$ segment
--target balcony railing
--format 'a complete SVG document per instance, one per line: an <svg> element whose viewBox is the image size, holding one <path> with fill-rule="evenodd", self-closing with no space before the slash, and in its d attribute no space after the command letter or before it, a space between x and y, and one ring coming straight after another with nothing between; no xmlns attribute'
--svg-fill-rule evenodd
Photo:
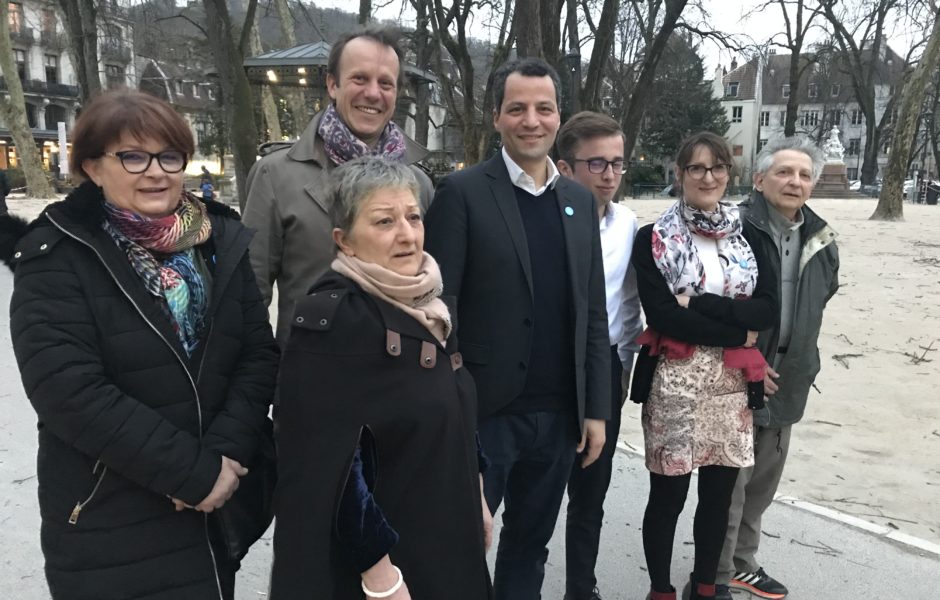
<svg viewBox="0 0 940 600"><path fill-rule="evenodd" d="M129 63L131 59L131 49L127 46L121 43L111 42L106 42L101 45L101 57L105 60L118 61L124 63Z"/></svg>
<svg viewBox="0 0 940 600"><path fill-rule="evenodd" d="M33 29L28 27L18 27L18 28L10 30L10 35L11 41L15 44L32 45L35 41Z"/></svg>
<svg viewBox="0 0 940 600"><path fill-rule="evenodd" d="M23 93L28 93L52 96L63 96L77 98L79 94L79 88L76 86L58 83L53 83L35 79L22 81ZM5 78L0 77L0 89L7 90Z"/></svg>
<svg viewBox="0 0 940 600"><path fill-rule="evenodd" d="M45 48L51 50L58 50L60 51L68 47L68 39L64 33L53 31L42 30L40 35L41 45Z"/></svg>

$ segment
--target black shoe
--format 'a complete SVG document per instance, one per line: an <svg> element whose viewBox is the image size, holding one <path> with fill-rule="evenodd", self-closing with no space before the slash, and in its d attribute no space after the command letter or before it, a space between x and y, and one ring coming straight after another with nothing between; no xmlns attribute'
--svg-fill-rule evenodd
<svg viewBox="0 0 940 600"><path fill-rule="evenodd" d="M716 584L715 589L715 593L714 600L733 600L732 594L728 585Z"/></svg>
<svg viewBox="0 0 940 600"><path fill-rule="evenodd" d="M595 587L591 593L587 596L580 597L576 597L567 593L566 593L563 600L603 600L600 595L598 589Z"/></svg>
<svg viewBox="0 0 940 600"><path fill-rule="evenodd" d="M785 586L765 573L762 567L755 572L751 573L745 572L736 572L730 582L730 587L747 591L756 596L770 600L780 600L786 597L788 591Z"/></svg>

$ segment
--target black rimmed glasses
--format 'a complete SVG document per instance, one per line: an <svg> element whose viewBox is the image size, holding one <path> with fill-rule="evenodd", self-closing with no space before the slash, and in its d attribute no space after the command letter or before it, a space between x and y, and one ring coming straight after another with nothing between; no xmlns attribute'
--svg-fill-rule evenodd
<svg viewBox="0 0 940 600"><path fill-rule="evenodd" d="M105 152L105 156L111 156L119 159L124 169L131 174L141 174L148 170L154 158L157 160L161 168L167 173L173 174L181 171L187 166L187 158L184 153L173 150L169 150L156 153L151 153L140 150L127 150L129 151Z"/></svg>
<svg viewBox="0 0 940 600"><path fill-rule="evenodd" d="M580 162L587 163L589 172L595 174L601 174L605 172L609 165L615 175L623 175L626 171L626 162L622 159L616 159L611 161L601 158L591 158L587 159L572 159L575 163Z"/></svg>
<svg viewBox="0 0 940 600"><path fill-rule="evenodd" d="M715 180L722 180L728 178L730 174L731 165L725 164L718 164L711 167L706 167L700 164L692 164L684 167L685 172L693 179L700 180L704 178L706 173L710 173Z"/></svg>

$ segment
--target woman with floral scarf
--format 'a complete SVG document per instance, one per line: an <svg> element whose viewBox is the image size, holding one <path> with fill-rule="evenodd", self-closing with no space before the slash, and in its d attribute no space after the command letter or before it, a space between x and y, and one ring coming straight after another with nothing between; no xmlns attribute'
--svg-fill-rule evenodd
<svg viewBox="0 0 940 600"><path fill-rule="evenodd" d="M244 482L264 453L273 462L272 424L267 415L276 380L277 348L246 253L251 235L230 208L183 192L184 169L195 148L189 125L166 103L142 92L122 91L103 94L86 106L72 131L71 169L84 182L63 201L49 205L32 225L12 218L0 223L0 230L18 238L8 261L15 274L10 314L13 343L26 393L39 418L38 479L46 578L53 598L231 599L240 558L270 521L270 514L239 512L242 524L255 526L237 548L223 518L257 488ZM0 248L12 247L3 238Z"/></svg>
<svg viewBox="0 0 940 600"><path fill-rule="evenodd" d="M708 132L694 134L682 143L676 159L676 181L681 191L679 200L652 224L638 230L633 253L639 293L649 327L637 341L644 346L634 374L632 399L644 403L642 419L651 489L643 523L644 548L651 581L650 600L674 600L677 596L669 578L676 523L685 502L692 470L699 468L699 499L694 522L695 564L684 597L699 599L716 597L715 576L724 537L731 496L739 468L753 464L752 409L762 406L765 363L755 344L758 331L771 327L778 317L776 282L759 276L760 257L744 239L737 208L723 199L732 168L731 152L724 138Z"/></svg>

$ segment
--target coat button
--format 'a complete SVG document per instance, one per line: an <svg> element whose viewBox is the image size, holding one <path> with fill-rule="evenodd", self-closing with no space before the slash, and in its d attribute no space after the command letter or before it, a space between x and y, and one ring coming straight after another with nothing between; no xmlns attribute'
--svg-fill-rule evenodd
<svg viewBox="0 0 940 600"><path fill-rule="evenodd" d="M22 252L19 251L14 254L14 258L20 258L22 256Z"/></svg>
<svg viewBox="0 0 940 600"><path fill-rule="evenodd" d="M428 356L429 357L425 357L424 360L425 364L431 364L432 360L432 358Z"/></svg>
<svg viewBox="0 0 940 600"><path fill-rule="evenodd" d="M332 293L331 292L330 297L334 299L338 297L338 294L334 293Z"/></svg>
<svg viewBox="0 0 940 600"><path fill-rule="evenodd" d="M45 250L49 247L48 246L47 244L43 244L40 246L40 250L44 251Z"/></svg>
<svg viewBox="0 0 940 600"><path fill-rule="evenodd" d="M389 347L390 352L396 352L398 348L396 344L391 344Z"/></svg>
<svg viewBox="0 0 940 600"><path fill-rule="evenodd" d="M324 318L320 320L319 323L322 326L326 326L328 322L328 320Z"/></svg>
<svg viewBox="0 0 940 600"><path fill-rule="evenodd" d="M303 323L305 320L303 316L299 316L295 319L297 323Z"/></svg>

